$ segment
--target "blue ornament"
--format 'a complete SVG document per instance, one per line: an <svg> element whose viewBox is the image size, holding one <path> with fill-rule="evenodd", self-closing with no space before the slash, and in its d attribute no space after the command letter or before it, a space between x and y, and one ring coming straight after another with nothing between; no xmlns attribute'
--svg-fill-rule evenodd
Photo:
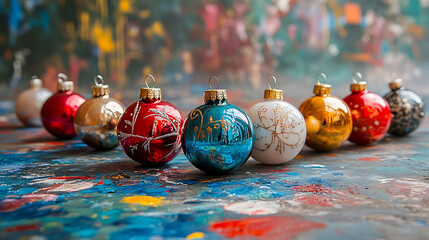
<svg viewBox="0 0 429 240"><path fill-rule="evenodd" d="M191 111L185 120L182 138L182 147L185 154L188 159L194 166L203 171L211 173L223 173L237 169L245 163L250 156L254 143L254 130L252 122L248 115L242 110L236 106L227 102L226 89L205 90L205 104L198 107Z"/></svg>

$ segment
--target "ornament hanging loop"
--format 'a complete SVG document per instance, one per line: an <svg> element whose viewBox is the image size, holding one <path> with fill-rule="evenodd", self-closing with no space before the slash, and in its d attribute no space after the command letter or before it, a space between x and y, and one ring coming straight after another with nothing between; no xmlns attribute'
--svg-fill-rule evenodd
<svg viewBox="0 0 429 240"><path fill-rule="evenodd" d="M276 87L277 81L275 76L270 76L270 77L267 82L269 89L276 89ZM270 80L273 79L274 81L274 88L271 87Z"/></svg>
<svg viewBox="0 0 429 240"><path fill-rule="evenodd" d="M96 86L100 86L104 85L104 80L102 76L100 75L96 75L98 76L94 77L94 82Z"/></svg>
<svg viewBox="0 0 429 240"><path fill-rule="evenodd" d="M321 76L323 79L323 84L327 84L327 77L325 73L322 72L320 73L316 76L317 84L320 85L321 83L319 80Z"/></svg>
<svg viewBox="0 0 429 240"><path fill-rule="evenodd" d="M58 82L61 83L65 81L68 81L68 79L67 75L63 73L59 73L58 76Z"/></svg>
<svg viewBox="0 0 429 240"><path fill-rule="evenodd" d="M212 91L213 89L213 87L211 81L213 78L216 80L217 84L216 89L219 89L220 83L219 79L215 76L211 76L208 81L209 86Z"/></svg>
<svg viewBox="0 0 429 240"><path fill-rule="evenodd" d="M145 79L144 77L145 84L147 88L150 88L148 84L148 80L147 80L149 76L152 80L153 82L153 84L152 88L156 87L155 86L155 83L156 81L153 75L151 74L147 74L149 75L146 75Z"/></svg>
<svg viewBox="0 0 429 240"><path fill-rule="evenodd" d="M355 74L354 72L352 79L353 83L357 83L363 81L363 77L361 73L360 72L356 72Z"/></svg>

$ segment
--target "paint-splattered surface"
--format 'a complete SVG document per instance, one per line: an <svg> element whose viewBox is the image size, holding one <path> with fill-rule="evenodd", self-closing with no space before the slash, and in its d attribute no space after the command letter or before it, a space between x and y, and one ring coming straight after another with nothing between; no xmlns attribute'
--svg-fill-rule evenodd
<svg viewBox="0 0 429 240"><path fill-rule="evenodd" d="M349 144L329 154L318 154L306 148L298 158L285 165L275 166L265 166L251 160L235 173L223 176L209 176L192 167L182 154L163 168L146 169L128 158L119 148L108 152L93 151L78 140L58 141L41 129L23 128L15 121L10 122L9 114L0 117L0 162L0 239L11 239L39 236L37 239L58 239L81 238L104 239L161 239L204 238L209 239L224 238L319 239L421 239L429 237L429 159L429 122L407 138L386 138L380 145L364 148Z"/></svg>

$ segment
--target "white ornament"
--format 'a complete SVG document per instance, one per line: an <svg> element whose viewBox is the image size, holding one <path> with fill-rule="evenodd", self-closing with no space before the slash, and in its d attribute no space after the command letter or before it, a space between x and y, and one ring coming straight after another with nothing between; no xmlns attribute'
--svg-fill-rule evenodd
<svg viewBox="0 0 429 240"><path fill-rule="evenodd" d="M30 83L30 88L22 92L18 97L15 103L15 112L19 120L27 126L42 126L41 119L41 109L46 100L53 94L51 91L45 88L42 88L42 84L41 80L34 76Z"/></svg>
<svg viewBox="0 0 429 240"><path fill-rule="evenodd" d="M254 105L249 111L249 115L254 125L255 131L255 144L251 155L255 160L265 164L281 164L289 161L296 157L303 148L306 138L307 130L304 117L298 109L291 104L279 99L282 95L281 90L270 89L266 91L274 91L278 92L276 96L265 94L265 100Z"/></svg>

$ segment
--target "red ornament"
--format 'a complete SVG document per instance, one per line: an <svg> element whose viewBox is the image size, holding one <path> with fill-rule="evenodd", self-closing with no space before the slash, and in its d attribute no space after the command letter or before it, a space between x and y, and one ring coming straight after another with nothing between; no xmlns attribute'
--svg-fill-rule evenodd
<svg viewBox="0 0 429 240"><path fill-rule="evenodd" d="M367 145L379 141L386 135L391 123L391 115L390 108L386 100L380 96L367 90L366 82L360 81L361 82L356 82L350 85L351 93L350 95L344 98L344 100L348 105L351 111L353 122L353 130L348 140L358 145ZM363 78L360 73L355 73L359 78Z"/></svg>
<svg viewBox="0 0 429 240"><path fill-rule="evenodd" d="M83 97L73 92L73 81L67 81L67 77L63 74L59 74L58 92L53 95L47 99L42 108L41 113L41 117L43 125L48 132L57 137L64 139L68 139L72 138L76 136L74 125L74 117L79 107L85 100Z"/></svg>
<svg viewBox="0 0 429 240"><path fill-rule="evenodd" d="M181 149L181 138L183 118L179 110L173 105L167 102L161 100L161 90L158 88L147 88L140 89L140 101L134 103L127 108L119 121L117 128L118 139L125 153L132 159L146 165L161 165L170 161L180 153Z"/></svg>

